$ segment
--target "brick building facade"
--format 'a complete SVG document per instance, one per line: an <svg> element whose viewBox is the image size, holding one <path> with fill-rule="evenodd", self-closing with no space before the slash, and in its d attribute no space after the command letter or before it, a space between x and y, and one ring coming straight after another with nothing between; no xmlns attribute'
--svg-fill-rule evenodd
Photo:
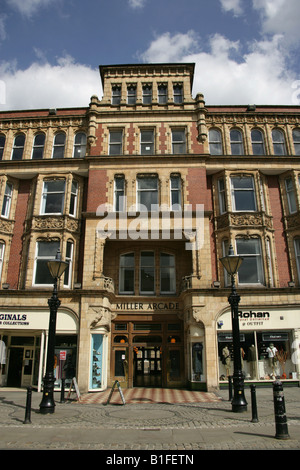
<svg viewBox="0 0 300 470"><path fill-rule="evenodd" d="M104 97L92 96L87 108L14 111L0 113L0 231L1 279L0 300L1 380L3 386L42 386L49 316L47 302L53 285L45 263L60 249L69 266L59 285L60 307L57 318L55 385L59 390L62 376L69 383L75 375L81 392L105 390L117 378L123 386L186 387L211 390L226 382L228 371L222 363L222 353L226 345L232 353L231 321L228 301L229 281L219 261L231 244L244 260L237 279L240 296L240 325L245 381L269 382L276 375L293 383L299 380L297 357L300 338L299 294L300 276L300 163L300 106L213 106L205 103L203 94L192 95L194 64L103 65L100 69ZM280 363L274 364L269 358L271 343L278 349Z"/></svg>

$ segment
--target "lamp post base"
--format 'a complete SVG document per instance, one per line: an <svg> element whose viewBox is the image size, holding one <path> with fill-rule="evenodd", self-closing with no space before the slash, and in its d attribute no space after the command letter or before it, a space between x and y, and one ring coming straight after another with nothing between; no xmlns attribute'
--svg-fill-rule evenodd
<svg viewBox="0 0 300 470"><path fill-rule="evenodd" d="M233 376L233 383L234 393L232 401L232 411L235 412L243 412L247 411L247 402L244 393L244 381L243 377L239 376Z"/></svg>
<svg viewBox="0 0 300 470"><path fill-rule="evenodd" d="M55 379L52 379L44 378L44 382L43 395L42 400L40 404L40 413L43 414L51 414L55 412L54 392L53 394L53 392Z"/></svg>

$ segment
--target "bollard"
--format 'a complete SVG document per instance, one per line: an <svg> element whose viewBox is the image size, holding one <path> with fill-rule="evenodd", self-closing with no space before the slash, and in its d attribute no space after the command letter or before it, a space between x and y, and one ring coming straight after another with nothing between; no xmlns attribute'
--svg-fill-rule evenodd
<svg viewBox="0 0 300 470"><path fill-rule="evenodd" d="M25 415L25 419L23 423L24 424L31 424L31 405L32 391L32 387L28 387L27 390L26 408Z"/></svg>
<svg viewBox="0 0 300 470"><path fill-rule="evenodd" d="M275 437L278 439L290 439L288 432L287 420L285 412L285 404L283 391L283 387L281 382L277 380L273 384L273 389L274 407L275 415L276 433Z"/></svg>
<svg viewBox="0 0 300 470"><path fill-rule="evenodd" d="M256 387L253 383L251 386L250 384L251 391L251 395L252 413L252 418L251 422L253 422L255 423L259 421L258 419L257 410L256 393Z"/></svg>
<svg viewBox="0 0 300 470"><path fill-rule="evenodd" d="M233 400L232 399L232 377L230 376L228 376L228 380L229 396L229 401Z"/></svg>
<svg viewBox="0 0 300 470"><path fill-rule="evenodd" d="M61 380L61 388L60 403L64 403L65 401L64 397L65 387L65 380L63 377Z"/></svg>

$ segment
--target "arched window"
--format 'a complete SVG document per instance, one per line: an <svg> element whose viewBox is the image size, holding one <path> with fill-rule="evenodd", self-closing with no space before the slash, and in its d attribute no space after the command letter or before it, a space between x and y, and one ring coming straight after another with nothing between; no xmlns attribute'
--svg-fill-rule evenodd
<svg viewBox="0 0 300 470"><path fill-rule="evenodd" d="M275 155L286 155L286 150L284 133L281 130L277 129L273 129L272 132L272 137L274 152Z"/></svg>
<svg viewBox="0 0 300 470"><path fill-rule="evenodd" d="M0 160L2 160L4 151L5 143L6 139L5 135L1 134L0 135Z"/></svg>
<svg viewBox="0 0 300 470"><path fill-rule="evenodd" d="M120 255L120 260L119 283L119 293L126 294L134 294L134 277L135 265L134 252Z"/></svg>
<svg viewBox="0 0 300 470"><path fill-rule="evenodd" d="M85 133L80 132L76 134L74 140L74 146L73 157L76 158L81 158L85 157L86 151L87 140L86 135Z"/></svg>
<svg viewBox="0 0 300 470"><path fill-rule="evenodd" d="M265 155L265 149L263 133L258 129L253 129L251 132L251 137L252 145L253 155Z"/></svg>
<svg viewBox="0 0 300 470"><path fill-rule="evenodd" d="M210 129L209 132L209 147L211 155L222 155L223 151L222 144L222 139L221 132L217 129Z"/></svg>
<svg viewBox="0 0 300 470"><path fill-rule="evenodd" d="M293 140L294 144L295 152L296 155L300 155L300 129L296 128L293 131Z"/></svg>
<svg viewBox="0 0 300 470"><path fill-rule="evenodd" d="M22 160L23 153L24 149L25 141L25 136L24 134L20 134L15 137L12 153L12 155L11 159L14 160Z"/></svg>
<svg viewBox="0 0 300 470"><path fill-rule="evenodd" d="M54 140L53 149L52 158L64 158L65 147L65 143L66 137L65 133L61 132L61 133L56 134Z"/></svg>
<svg viewBox="0 0 300 470"><path fill-rule="evenodd" d="M43 157L45 141L45 134L41 133L40 133L35 136L32 153L32 159L42 159Z"/></svg>
<svg viewBox="0 0 300 470"><path fill-rule="evenodd" d="M242 134L240 130L236 129L231 129L230 134L231 154L234 155L242 155L244 154L243 141Z"/></svg>

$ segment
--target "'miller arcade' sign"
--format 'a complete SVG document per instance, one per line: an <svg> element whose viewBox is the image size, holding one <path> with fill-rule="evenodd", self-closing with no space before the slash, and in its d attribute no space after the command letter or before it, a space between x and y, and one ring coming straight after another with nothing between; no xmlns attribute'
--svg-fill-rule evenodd
<svg viewBox="0 0 300 470"><path fill-rule="evenodd" d="M179 303L175 302L151 302L147 303L133 302L127 302L123 303L117 303L116 306L116 310L137 310L141 311L141 310L145 311L166 310L177 310L180 308Z"/></svg>

